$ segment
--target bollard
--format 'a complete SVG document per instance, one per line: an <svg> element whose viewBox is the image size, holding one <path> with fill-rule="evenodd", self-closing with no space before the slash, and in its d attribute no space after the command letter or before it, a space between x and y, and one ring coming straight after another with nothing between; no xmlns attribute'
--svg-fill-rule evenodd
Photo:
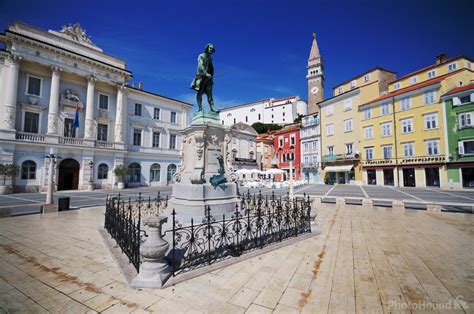
<svg viewBox="0 0 474 314"><path fill-rule="evenodd" d="M371 199L366 198L362 199L362 206L365 208L369 209L373 209L373 200Z"/></svg>
<svg viewBox="0 0 474 314"><path fill-rule="evenodd" d="M164 257L169 247L168 242L161 237L162 225L167 222L167 216L161 216L153 215L145 218L143 222L148 228L148 237L144 244L141 245L140 250L140 254L143 259L139 273L131 282L131 286L137 288L161 288L171 274L171 270L170 266Z"/></svg>

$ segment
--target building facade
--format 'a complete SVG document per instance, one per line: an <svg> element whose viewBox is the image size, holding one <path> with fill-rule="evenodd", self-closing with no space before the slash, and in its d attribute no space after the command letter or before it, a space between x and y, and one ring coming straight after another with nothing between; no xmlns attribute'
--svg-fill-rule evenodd
<svg viewBox="0 0 474 314"><path fill-rule="evenodd" d="M447 156L447 176L449 188L474 188L474 84L472 79L470 84L455 88L446 93L442 98L445 123L446 127L446 138L445 140Z"/></svg>
<svg viewBox="0 0 474 314"><path fill-rule="evenodd" d="M0 122L0 159L3 164L12 163L20 166L21 172L13 179L14 191L40 191L46 189L50 154L61 157L57 161L53 176L58 190L66 190L114 187L118 180L113 174L113 169L119 165L125 165L129 171L126 180L129 186L154 185L164 185L172 182L172 177L180 161L180 132L188 123L188 112L192 105L187 103L128 86L131 74L123 60L107 54L93 44L79 24L65 27L60 31L46 31L21 23L13 23L0 37L0 42L4 43L6 49L0 52L0 111L4 113Z"/></svg>
<svg viewBox="0 0 474 314"><path fill-rule="evenodd" d="M428 67L418 70L392 82L387 93L371 101L362 104L359 108L359 113L361 124L361 137L363 180L365 184L378 185L389 185L409 187L422 187L431 186L444 188L449 187L446 169L447 156L453 152L447 149L446 137L447 127L444 118L441 96L454 88L468 84L473 77L471 62L468 58L462 57L449 59L442 55L437 58L436 63Z"/></svg>
<svg viewBox="0 0 474 314"><path fill-rule="evenodd" d="M324 182L328 183L351 184L362 184L362 171L360 163L361 151L360 140L360 120L358 112L358 106L370 100L377 98L382 92L387 90L387 84L395 79L395 73L378 67L370 70L333 88L333 92L334 96L319 103L320 110L321 132L321 160L324 173Z"/></svg>
<svg viewBox="0 0 474 314"><path fill-rule="evenodd" d="M301 162L302 180L308 183L321 183L321 170L320 147L320 129L318 113L316 112L302 117L300 130L301 156Z"/></svg>
<svg viewBox="0 0 474 314"><path fill-rule="evenodd" d="M256 141L258 133L249 125L241 122L236 124L231 127L231 141L232 163L234 170L245 169L257 169L257 146Z"/></svg>
<svg viewBox="0 0 474 314"><path fill-rule="evenodd" d="M292 168L292 172L294 180L301 180L301 167L300 124L292 124L281 129L273 133L275 157L273 161L275 166L280 169L286 171L286 175L282 179L286 180L290 178L290 167Z"/></svg>
<svg viewBox="0 0 474 314"><path fill-rule="evenodd" d="M264 171L272 168L273 166L274 151L273 140L273 134L269 133L265 134L259 134L256 139L257 151L257 163L258 169Z"/></svg>
<svg viewBox="0 0 474 314"><path fill-rule="evenodd" d="M307 65L307 74L306 78L308 83L308 109L310 114L318 111L318 103L324 100L324 81L323 64L316 38L316 34L313 32L313 39L309 57Z"/></svg>
<svg viewBox="0 0 474 314"><path fill-rule="evenodd" d="M276 99L270 98L221 109L220 114L221 123L224 125L231 126L237 123L242 122L251 125L257 122L268 124L291 124L300 115L305 115L307 112L307 104L297 96L291 96L286 98Z"/></svg>

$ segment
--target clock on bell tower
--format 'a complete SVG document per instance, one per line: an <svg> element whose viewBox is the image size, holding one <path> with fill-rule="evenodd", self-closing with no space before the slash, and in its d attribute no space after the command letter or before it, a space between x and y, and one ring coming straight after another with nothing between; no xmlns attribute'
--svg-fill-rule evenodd
<svg viewBox="0 0 474 314"><path fill-rule="evenodd" d="M318 103L324 100L324 81L323 66L321 57L319 52L319 48L316 39L316 35L317 34L313 33L313 39L307 67L307 73L306 77L308 82L308 101L309 113L313 113L318 111L317 103Z"/></svg>

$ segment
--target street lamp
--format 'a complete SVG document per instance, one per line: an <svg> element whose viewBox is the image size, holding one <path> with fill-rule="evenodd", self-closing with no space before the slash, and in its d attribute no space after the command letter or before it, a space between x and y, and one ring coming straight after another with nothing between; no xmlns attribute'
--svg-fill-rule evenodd
<svg viewBox="0 0 474 314"><path fill-rule="evenodd" d="M90 174L89 183L91 183L92 185L93 181L93 168L94 162L91 160L89 163L90 170Z"/></svg>
<svg viewBox="0 0 474 314"><path fill-rule="evenodd" d="M52 151L47 155L44 157L49 159L48 180L47 192L45 205L53 205L54 203L53 192L54 194L54 165L62 158L58 156L56 156Z"/></svg>
<svg viewBox="0 0 474 314"><path fill-rule="evenodd" d="M290 147L290 151L291 153L289 161L290 163L290 187L289 196L292 200L294 198L293 181L293 170L294 152L294 147L292 144Z"/></svg>

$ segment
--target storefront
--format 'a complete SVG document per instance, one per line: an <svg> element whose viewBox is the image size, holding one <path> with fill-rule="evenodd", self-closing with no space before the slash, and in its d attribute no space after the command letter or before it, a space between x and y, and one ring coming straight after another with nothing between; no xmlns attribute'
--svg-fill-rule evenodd
<svg viewBox="0 0 474 314"><path fill-rule="evenodd" d="M354 179L355 181L355 176L353 164L349 164L349 165L327 166L324 168L325 178L325 184L333 184L335 183L340 184L350 184Z"/></svg>

